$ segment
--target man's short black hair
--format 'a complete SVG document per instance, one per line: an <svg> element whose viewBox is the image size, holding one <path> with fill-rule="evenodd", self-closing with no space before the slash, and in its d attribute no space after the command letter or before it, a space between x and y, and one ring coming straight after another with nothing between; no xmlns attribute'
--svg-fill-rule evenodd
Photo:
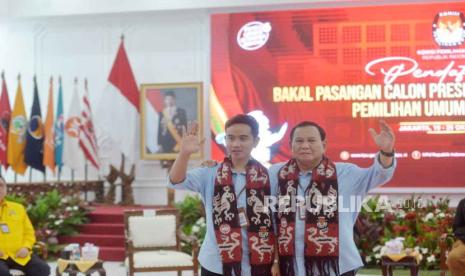
<svg viewBox="0 0 465 276"><path fill-rule="evenodd" d="M230 118L225 124L225 130L231 126L235 124L244 124L248 125L251 129L252 135L255 138L259 137L258 136L259 125L255 118L249 115L245 114L239 114Z"/></svg>
<svg viewBox="0 0 465 276"><path fill-rule="evenodd" d="M303 121L294 126L291 131L290 136L290 142L292 143L295 130L298 128L302 127L311 126L316 127L319 132L321 139L323 142L326 138L326 133L324 129L321 126L314 122L310 121Z"/></svg>
<svg viewBox="0 0 465 276"><path fill-rule="evenodd" d="M170 96L174 98L176 98L174 91L170 90L169 90L165 92L164 93L164 97Z"/></svg>

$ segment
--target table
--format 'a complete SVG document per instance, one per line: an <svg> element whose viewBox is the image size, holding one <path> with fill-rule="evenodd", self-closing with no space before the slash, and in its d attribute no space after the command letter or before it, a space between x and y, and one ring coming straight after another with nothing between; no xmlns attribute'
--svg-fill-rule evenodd
<svg viewBox="0 0 465 276"><path fill-rule="evenodd" d="M387 256L382 256L381 261L382 271L382 275L385 276L392 276L393 272L392 271L393 267L409 267L410 269L410 275L413 276L418 276L418 274L419 266L417 262L417 258L414 256L406 256L398 260L393 260Z"/></svg>
<svg viewBox="0 0 465 276"><path fill-rule="evenodd" d="M78 273L82 273L87 276L88 276L95 272L98 272L100 276L106 276L106 272L103 266L103 261L99 260L92 262L89 264L89 268L87 270L81 271L78 266L85 262L89 263L88 261L72 260L68 260L58 259L58 262L66 264L66 267L61 273L58 264L56 270L56 275L61 276L63 272L64 273L68 273L69 276L77 276Z"/></svg>

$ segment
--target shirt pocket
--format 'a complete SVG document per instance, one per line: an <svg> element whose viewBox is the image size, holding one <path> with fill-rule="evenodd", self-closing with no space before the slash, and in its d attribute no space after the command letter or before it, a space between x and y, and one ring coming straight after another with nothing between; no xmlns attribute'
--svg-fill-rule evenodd
<svg viewBox="0 0 465 276"><path fill-rule="evenodd" d="M7 215L7 219L10 221L20 221L22 217L18 212L14 211L9 211Z"/></svg>

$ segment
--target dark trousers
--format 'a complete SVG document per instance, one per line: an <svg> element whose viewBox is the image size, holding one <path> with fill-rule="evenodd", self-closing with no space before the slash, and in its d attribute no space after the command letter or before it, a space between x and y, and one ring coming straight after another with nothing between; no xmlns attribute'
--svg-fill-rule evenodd
<svg viewBox="0 0 465 276"><path fill-rule="evenodd" d="M24 266L17 263L10 258L6 260L0 260L0 276L10 276L9 269L14 269L23 271L27 276L50 276L50 268L47 263L40 259L40 258L33 254L30 261Z"/></svg>
<svg viewBox="0 0 465 276"><path fill-rule="evenodd" d="M209 271L203 267L201 267L201 276L222 276L222 274L219 274Z"/></svg>
<svg viewBox="0 0 465 276"><path fill-rule="evenodd" d="M206 269L202 267L201 268L201 276L220 276L223 274L212 273L214 272L209 271ZM354 270L346 272L343 274L340 275L342 276L354 276L356 275L356 271ZM284 276L286 275L281 275Z"/></svg>

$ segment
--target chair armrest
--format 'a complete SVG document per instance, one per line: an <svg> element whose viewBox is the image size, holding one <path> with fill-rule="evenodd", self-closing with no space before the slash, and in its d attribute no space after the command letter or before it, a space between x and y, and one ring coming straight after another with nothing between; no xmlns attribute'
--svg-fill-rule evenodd
<svg viewBox="0 0 465 276"><path fill-rule="evenodd" d="M130 251L132 252L134 249L134 247L133 242L131 238L126 237L125 240L126 250L127 252Z"/></svg>
<svg viewBox="0 0 465 276"><path fill-rule="evenodd" d="M125 254L130 260L132 262L133 255L134 251L134 247L132 238L125 232Z"/></svg>
<svg viewBox="0 0 465 276"><path fill-rule="evenodd" d="M198 239L193 235L187 235L182 231L182 227L179 227L177 231L177 234L180 240L190 244L194 244L198 245Z"/></svg>
<svg viewBox="0 0 465 276"><path fill-rule="evenodd" d="M452 243L454 239L453 235L449 233L444 233L439 237L438 246L440 249L440 255L439 262L440 270L442 271L446 271L448 270L447 261L447 257L449 250L450 252L451 247L450 243Z"/></svg>
<svg viewBox="0 0 465 276"><path fill-rule="evenodd" d="M196 242L192 244L192 256L196 259L197 259L200 247L199 246L197 242Z"/></svg>
<svg viewBox="0 0 465 276"><path fill-rule="evenodd" d="M46 260L48 257L48 251L47 246L44 242L38 241L33 246L33 250L36 250L39 256L44 260Z"/></svg>

